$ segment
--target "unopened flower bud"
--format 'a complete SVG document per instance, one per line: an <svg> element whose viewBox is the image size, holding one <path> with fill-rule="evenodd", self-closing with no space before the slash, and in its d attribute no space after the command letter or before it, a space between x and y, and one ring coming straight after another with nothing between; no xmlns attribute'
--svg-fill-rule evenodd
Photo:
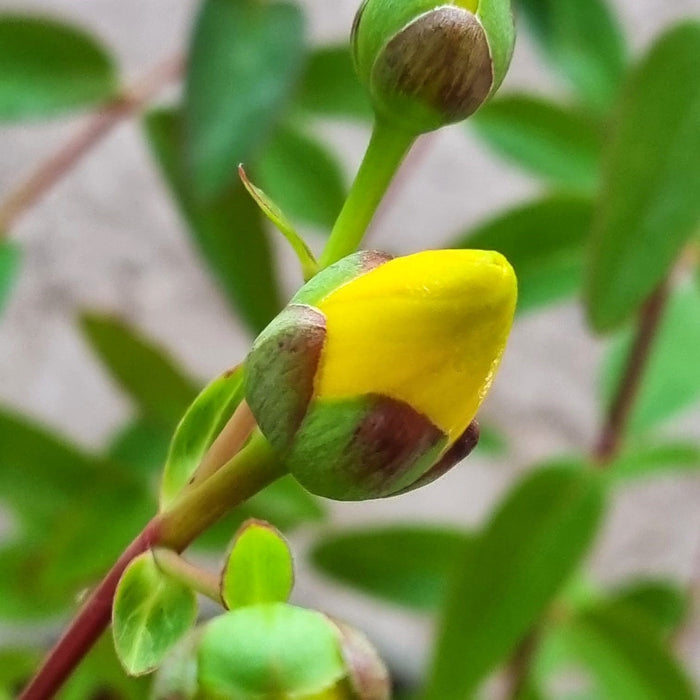
<svg viewBox="0 0 700 700"><path fill-rule="evenodd" d="M503 352L512 322L516 297L516 279L506 258L495 252L468 250L429 251L395 259L376 253L357 253L326 269L300 290L286 309L257 338L246 362L246 399L265 437L281 454L289 471L312 493L340 500L358 500L392 495L434 480L473 449L479 434L473 419L491 384Z"/></svg>
<svg viewBox="0 0 700 700"><path fill-rule="evenodd" d="M429 131L464 119L476 111L501 84L512 56L515 34L510 0L403 0L365 0L356 17L352 39L355 64L360 78L367 87L379 118L417 134Z"/></svg>

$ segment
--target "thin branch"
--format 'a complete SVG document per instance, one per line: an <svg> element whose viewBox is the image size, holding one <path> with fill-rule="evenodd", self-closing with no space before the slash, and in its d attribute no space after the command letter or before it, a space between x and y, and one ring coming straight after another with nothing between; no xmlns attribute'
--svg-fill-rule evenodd
<svg viewBox="0 0 700 700"><path fill-rule="evenodd" d="M195 565L185 559L172 549L157 547L152 550L152 554L157 565L161 571L225 608L220 589L220 577L213 573Z"/></svg>
<svg viewBox="0 0 700 700"><path fill-rule="evenodd" d="M120 122L143 109L161 90L164 86L178 78L182 74L184 63L183 57L178 55L170 58L155 66L140 79L91 115L72 138L41 164L0 203L0 239L12 228L22 214L39 201L64 175L70 171L89 150L112 130Z"/></svg>
<svg viewBox="0 0 700 700"><path fill-rule="evenodd" d="M593 453L594 459L603 469L618 453L638 395L642 380L669 296L669 284L666 279L651 296L641 310L637 332L627 360L625 369L612 402L599 439Z"/></svg>

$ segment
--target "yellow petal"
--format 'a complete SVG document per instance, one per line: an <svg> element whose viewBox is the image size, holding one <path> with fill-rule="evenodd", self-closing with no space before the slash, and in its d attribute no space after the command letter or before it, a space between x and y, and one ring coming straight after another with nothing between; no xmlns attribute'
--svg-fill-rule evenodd
<svg viewBox="0 0 700 700"><path fill-rule="evenodd" d="M461 435L474 417L490 386L504 350L514 314L517 286L513 269L503 256L495 252L470 250L442 250L424 252L392 260L330 293L318 306L326 317L327 337L316 381L315 394L322 397L343 398L369 393L378 393L407 402L445 432L450 443Z"/></svg>

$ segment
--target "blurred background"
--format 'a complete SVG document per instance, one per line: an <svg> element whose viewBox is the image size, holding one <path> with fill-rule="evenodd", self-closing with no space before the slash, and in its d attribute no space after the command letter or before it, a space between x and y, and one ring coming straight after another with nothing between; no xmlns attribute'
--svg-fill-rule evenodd
<svg viewBox="0 0 700 700"><path fill-rule="evenodd" d="M90 452L101 452L138 413L132 400L107 371L81 330L79 319L86 313L114 315L162 348L195 384L201 384L244 358L252 334L236 315L192 241L153 160L139 119L126 119L90 151L58 184L12 228L12 237L23 249L22 270L0 322L0 401L4 411L14 412ZM331 529L369 523L434 522L472 526L480 524L517 476L539 461L561 454L586 452L594 443L601 423L601 368L607 345L587 330L580 301L571 297L518 317L500 375L482 412L483 421L504 444L499 451L481 451L432 486L396 499L358 504L326 503L331 516L321 527ZM542 180L496 154L471 126L457 125L423 138L405 164L376 220L366 246L401 253L442 246L508 207L531 200L546 190ZM700 480L696 475L669 473L634 482L617 492L590 560L590 577L597 582L614 585L636 575L669 578L690 589L700 581ZM198 3L193 0L0 0L0 11L45 14L80 26L98 36L115 56L126 84L164 59L185 49ZM302 554L317 536L317 525L298 528L290 536L299 564L294 600L341 616L365 631L400 676L413 681L425 665L433 628L430 615L386 605L318 574ZM0 192L7 192L77 130L83 115L0 127ZM700 11L698 0L609 0L635 56L640 56L665 26ZM517 91L566 100L567 86L556 78L527 32L522 30L502 94ZM314 117L313 128L339 160L346 186L360 161L369 132L367 123ZM316 46L345 41L357 6L357 0L300 0L306 15L310 40ZM700 682L700 620L696 609L677 643L695 680ZM274 263L287 298L301 282L294 259L282 237L273 237ZM663 429L673 437L700 438L700 413L696 408L679 412ZM0 633L14 642L32 636L10 620ZM300 222L316 251L324 239L319 227ZM166 105L179 95L177 86L163 90L159 99ZM6 517L4 528L10 533L14 524ZM698 350L688 349L688 362Z"/></svg>

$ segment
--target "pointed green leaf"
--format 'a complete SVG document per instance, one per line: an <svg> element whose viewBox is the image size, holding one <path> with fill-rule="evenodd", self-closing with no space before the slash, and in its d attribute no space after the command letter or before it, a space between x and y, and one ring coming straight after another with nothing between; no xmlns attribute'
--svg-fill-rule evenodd
<svg viewBox="0 0 700 700"><path fill-rule="evenodd" d="M366 121L372 121L373 113L368 93L360 82L355 72L349 46L346 42L340 45L323 47L314 50L308 59L301 83L301 90L297 99L300 107L308 112L321 116Z"/></svg>
<svg viewBox="0 0 700 700"><path fill-rule="evenodd" d="M614 133L605 155L606 164L589 260L587 298L588 318L597 331L609 331L634 314L667 274L700 223L700 127L700 83L697 79L697 57L700 53L700 22L687 22L676 26L660 38L631 76L624 92Z"/></svg>
<svg viewBox="0 0 700 700"><path fill-rule="evenodd" d="M563 75L581 98L595 108L602 109L608 108L615 97L625 69L627 49L620 25L607 0L519 0L519 4L550 62L553 69Z"/></svg>
<svg viewBox="0 0 700 700"><path fill-rule="evenodd" d="M301 72L304 53L303 16L299 7L287 2L258 2L254 0L205 0L202 4L196 22L190 50L185 96L187 159L198 200L214 196L234 180L238 164L247 161L265 141L290 97Z"/></svg>
<svg viewBox="0 0 700 700"><path fill-rule="evenodd" d="M346 674L340 650L338 635L332 623L320 613L280 603L241 608L216 618L206 625L199 650L199 664L198 675L201 691L214 697L239 698L270 697L309 697L329 689Z"/></svg>
<svg viewBox="0 0 700 700"><path fill-rule="evenodd" d="M0 121L18 120L53 116L74 109L84 108L114 96L117 88L117 78L113 61L94 37L78 28L51 20L19 15L8 14L0 16Z"/></svg>
<svg viewBox="0 0 700 700"><path fill-rule="evenodd" d="M576 616L567 626L568 643L574 656L588 668L599 684L600 694L596 696L608 699L629 698L644 700L691 700L696 697L690 681L675 659L670 655L665 642L660 639L653 624L635 609L623 604L613 602L601 604Z"/></svg>
<svg viewBox="0 0 700 700"><path fill-rule="evenodd" d="M346 189L342 171L336 159L323 144L298 127L286 124L278 128L255 164L254 171L262 186L282 208L294 219L329 232L333 225L345 201Z"/></svg>
<svg viewBox="0 0 700 700"><path fill-rule="evenodd" d="M153 425L150 421L139 418L119 429L111 438L108 448L108 456L136 474L149 478L161 470L167 458L172 431Z"/></svg>
<svg viewBox="0 0 700 700"><path fill-rule="evenodd" d="M279 532L270 525L261 521L247 521L237 534L222 573L221 584L221 596L228 609L232 609L264 603L286 602L292 590L294 577L292 555L286 542Z"/></svg>
<svg viewBox="0 0 700 700"><path fill-rule="evenodd" d="M115 649L124 668L129 675L140 675L151 672L160 664L167 653L194 624L197 613L196 597L194 592L161 572L149 551L131 563L122 576L115 594L112 617L112 626Z"/></svg>
<svg viewBox="0 0 700 700"><path fill-rule="evenodd" d="M246 189L264 214L278 229L288 241L299 259L304 279L308 280L318 272L318 263L305 241L297 232L278 205L262 190L254 185L248 178L243 166L239 166L239 175Z"/></svg>
<svg viewBox="0 0 700 700"><path fill-rule="evenodd" d="M510 493L482 532L457 561L458 568L444 607L427 695L432 700L461 700L474 694L483 679L500 663L504 661L540 616L579 564L595 537L603 510L603 488L597 475L565 468L547 468L530 475Z"/></svg>
<svg viewBox="0 0 700 700"><path fill-rule="evenodd" d="M583 252L591 230L593 217L593 206L589 199L571 195L552 195L514 209L483 224L451 244L454 247L462 247L497 250L507 257L516 271L519 290L518 311L523 312L557 301L572 295L580 289L583 266Z"/></svg>
<svg viewBox="0 0 700 700"><path fill-rule="evenodd" d="M205 203L196 201L186 171L183 149L183 132L179 111L162 110L148 114L146 120L147 136L162 173L187 223L193 238L226 296L252 331L259 333L283 306L274 269L269 242L264 229L262 215L238 180L215 198Z"/></svg>
<svg viewBox="0 0 700 700"><path fill-rule="evenodd" d="M692 443L678 443L654 444L640 446L624 452L614 460L607 470L608 474L613 481L625 483L634 479L650 477L671 473L693 473L700 470L700 445Z"/></svg>
<svg viewBox="0 0 700 700"><path fill-rule="evenodd" d="M20 259L20 248L11 242L0 242L0 314L2 314L19 271Z"/></svg>
<svg viewBox="0 0 700 700"><path fill-rule="evenodd" d="M700 398L700 363L688 360L691 349L700 347L700 285L688 284L678 289L671 298L655 340L628 427L631 433L642 434L697 403ZM603 366L602 384L604 399L609 402L620 380L632 342L632 333L626 333L613 343Z"/></svg>
<svg viewBox="0 0 700 700"><path fill-rule="evenodd" d="M499 97L489 102L468 122L476 128L479 136L498 153L526 170L546 179L556 186L584 192L593 192L598 182L598 165L603 143L603 134L597 123L577 108L565 107L545 99L524 94Z"/></svg>
<svg viewBox="0 0 700 700"><path fill-rule="evenodd" d="M169 428L175 425L197 394L196 385L175 364L166 352L120 319L95 313L84 313L81 317L81 329L93 349L115 380L133 399L141 411L155 422Z"/></svg>
<svg viewBox="0 0 700 700"><path fill-rule="evenodd" d="M434 526L393 526L383 528L359 530L333 534L320 538L312 551L313 562L323 573L357 589L396 604L421 610L434 610L443 602L456 561L469 545L470 538L465 532Z"/></svg>
<svg viewBox="0 0 700 700"><path fill-rule="evenodd" d="M243 376L243 366L241 365L213 380L199 395L187 410L176 430L171 443L163 473L160 496L161 510L171 504L191 478L211 445L229 420L244 397Z"/></svg>
<svg viewBox="0 0 700 700"><path fill-rule="evenodd" d="M688 594L681 585L666 580L638 580L618 588L612 593L611 602L616 605L629 606L634 608L658 627L662 637L667 637L669 633L681 626L689 611L690 603Z"/></svg>

